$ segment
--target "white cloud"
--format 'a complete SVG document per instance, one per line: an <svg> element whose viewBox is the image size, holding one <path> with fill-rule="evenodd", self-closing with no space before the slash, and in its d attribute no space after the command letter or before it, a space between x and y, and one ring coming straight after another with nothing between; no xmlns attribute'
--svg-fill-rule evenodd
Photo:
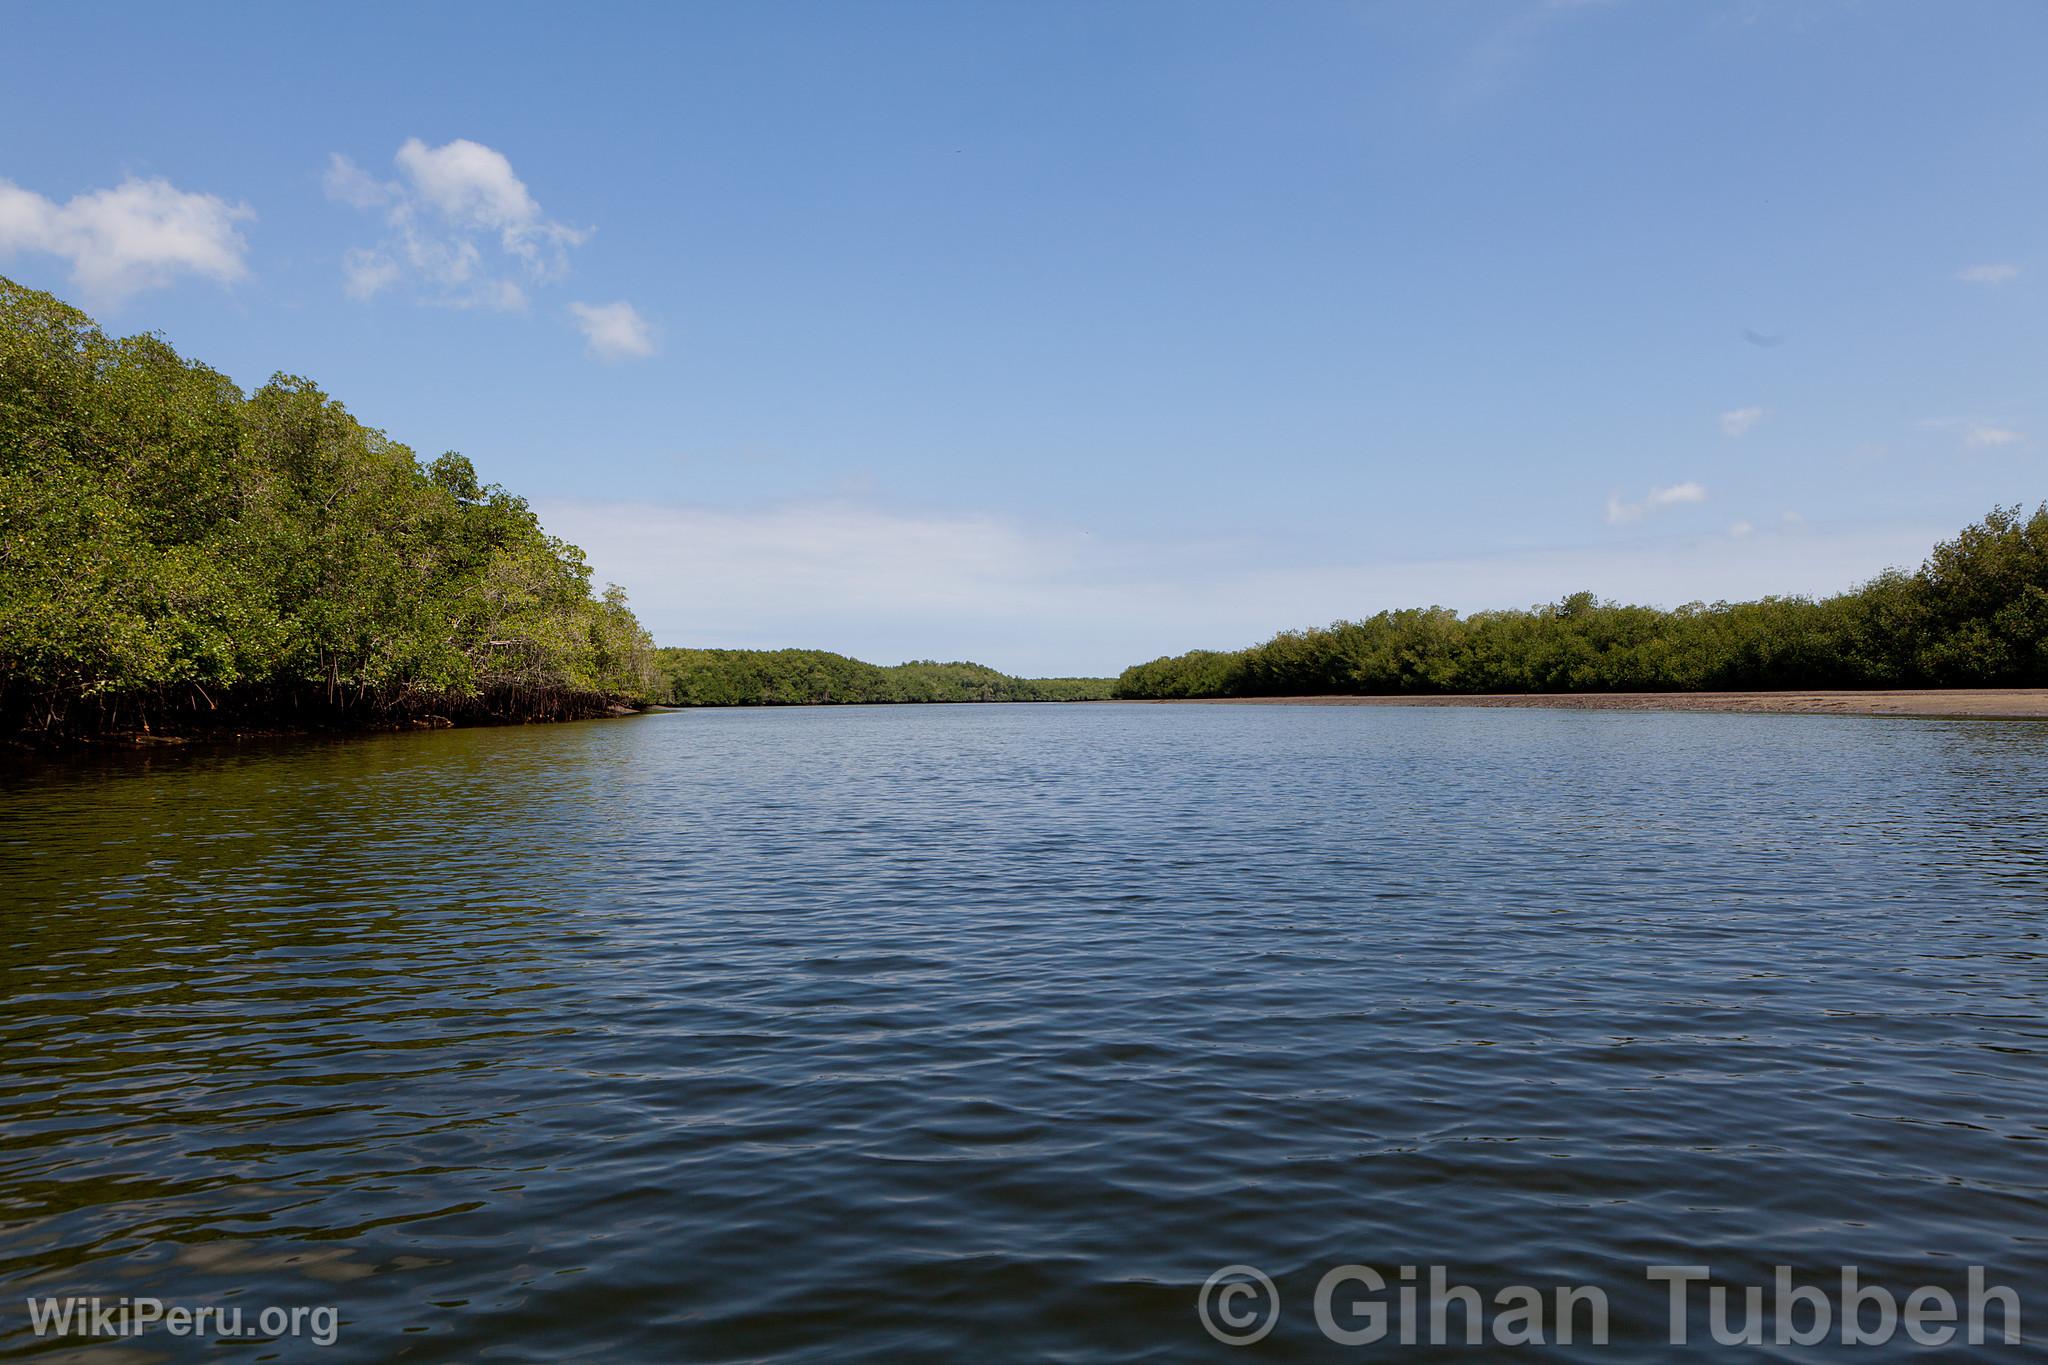
<svg viewBox="0 0 2048 1365"><path fill-rule="evenodd" d="M1986 263L1969 266L1957 272L1956 279L1965 283L1994 285L2010 282L2020 274L2020 267L2010 263Z"/></svg>
<svg viewBox="0 0 2048 1365"><path fill-rule="evenodd" d="M573 302L569 308L593 355L607 361L651 356L656 350L653 327L629 302L619 301L601 305Z"/></svg>
<svg viewBox="0 0 2048 1365"><path fill-rule="evenodd" d="M1652 507L1659 507L1704 502L1708 493L1702 484L1689 481L1684 483L1652 489L1647 500Z"/></svg>
<svg viewBox="0 0 2048 1365"><path fill-rule="evenodd" d="M540 219L540 208L501 152L466 139L457 139L437 148L429 148L420 138L408 139L395 154L395 162L412 183L418 195L451 221L493 228L529 224Z"/></svg>
<svg viewBox="0 0 2048 1365"><path fill-rule="evenodd" d="M567 273L569 249L588 241L593 232L549 220L502 152L462 138L434 148L413 137L394 154L399 178L379 180L339 153L332 156L324 180L328 197L361 210L381 210L389 235L373 248L355 248L344 256L344 289L353 297L366 300L410 275L427 288L427 301L456 306L515 310L526 306L526 291L515 275L530 282L553 282Z"/></svg>
<svg viewBox="0 0 2048 1365"><path fill-rule="evenodd" d="M178 190L166 180L129 177L116 187L79 194L62 205L0 178L0 256L30 250L68 259L73 282L94 302L113 304L140 290L166 286L188 273L228 284L246 277L247 243L234 224L255 216L247 204L231 203L212 195Z"/></svg>
<svg viewBox="0 0 2048 1365"><path fill-rule="evenodd" d="M397 192L397 186L379 181L341 154L330 154L329 167L322 181L329 199L363 209L382 206L391 203Z"/></svg>
<svg viewBox="0 0 2048 1365"><path fill-rule="evenodd" d="M1917 425L1932 430L1960 430L1965 447L1978 449L1993 448L2016 444L2027 440L2026 433L2008 426L2003 421L1979 416L1945 416L1922 419Z"/></svg>
<svg viewBox="0 0 2048 1365"><path fill-rule="evenodd" d="M973 658L1007 670L1034 674L1113 673L1133 662L1197 647L1236 647L1267 638L1280 629L1367 615L1385 608L1439 603L1463 610L1526 606L1588 588L1625 600L1672 606L1691 601L1840 591L1892 565L1915 566L1946 528L1934 524L1757 532L1742 542L1717 534L1429 560L1314 562L1314 550L1245 541L1129 541L977 514L893 511L851 501L747 508L559 500L538 505L545 526L588 550L599 580L618 581L632 590L636 609L662 643L739 647L804 646L839 650L885 664L920 657Z"/></svg>
<svg viewBox="0 0 2048 1365"><path fill-rule="evenodd" d="M379 252L356 247L345 253L343 260L346 293L352 298L367 300L382 290L396 283L402 275L402 269L396 261Z"/></svg>
<svg viewBox="0 0 2048 1365"><path fill-rule="evenodd" d="M1704 486L1696 482L1688 482L1652 488L1640 501L1626 501L1618 492L1608 495L1605 508L1605 519L1610 524L1630 524L1641 520L1649 512L1673 506L1703 502L1708 496Z"/></svg>
<svg viewBox="0 0 2048 1365"><path fill-rule="evenodd" d="M1738 539L1746 539L1754 533L1754 527L1751 522L1744 520L1738 520L1730 525L1728 532L1731 538Z"/></svg>
<svg viewBox="0 0 2048 1365"><path fill-rule="evenodd" d="M2024 440L2024 433L2013 429L1984 423L1971 423L1966 430L1965 441L1968 446L1979 448L1998 447L2016 443Z"/></svg>
<svg viewBox="0 0 2048 1365"><path fill-rule="evenodd" d="M1739 438L1747 434L1767 414L1763 407L1750 406L1723 412L1718 419L1723 434L1732 438Z"/></svg>

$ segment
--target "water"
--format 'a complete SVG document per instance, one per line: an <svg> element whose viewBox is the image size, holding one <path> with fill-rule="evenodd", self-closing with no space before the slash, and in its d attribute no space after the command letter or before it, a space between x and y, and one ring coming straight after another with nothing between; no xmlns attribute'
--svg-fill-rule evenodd
<svg viewBox="0 0 2048 1365"><path fill-rule="evenodd" d="M1656 1361L1712 1352L1668 1347L1658 1262L1707 1263L1725 1283L1767 1286L1777 1263L1831 1288L1843 1262L1882 1285L1962 1287L1972 1263L2025 1297L2030 1339L2048 1330L2048 725L1907 720L1366 708L1062 706L721 712L29 765L0 784L0 1350L30 1350L28 1295L145 1295L190 1305L336 1305L342 1326L327 1359L849 1360L1327 1358L1311 1301L1331 1266L1445 1265L1453 1283L1602 1286L1612 1303L1611 1345L1520 1349L1520 1358ZM1265 1269L1283 1300L1275 1332L1253 1353L1217 1346L1196 1317L1197 1288L1227 1262ZM127 1348L183 1359L201 1348L160 1334ZM245 1357L304 1359L307 1343L284 1338ZM1425 1344L1391 1359L1482 1358Z"/></svg>

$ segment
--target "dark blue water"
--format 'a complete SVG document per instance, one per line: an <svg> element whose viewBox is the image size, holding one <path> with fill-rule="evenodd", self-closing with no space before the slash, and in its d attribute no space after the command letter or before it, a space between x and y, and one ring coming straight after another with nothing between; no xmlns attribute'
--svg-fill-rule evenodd
<svg viewBox="0 0 2048 1365"><path fill-rule="evenodd" d="M2048 1329L2048 727L2029 723L1340 707L958 706L690 713L568 726L442 733L18 768L0 784L0 1351L77 1346L31 1335L27 1297L137 1294L187 1304L335 1306L339 1342L244 1347L244 1359L759 1360L1335 1358L1311 1305L1332 1266L1444 1265L1455 1283L1602 1286L1612 1302L1611 1344L1519 1348L1526 1360L1720 1358L1697 1314L1690 1348L1672 1348L1652 1263L1706 1263L1728 1285L1770 1285L1774 1265L1831 1287L1844 1263L1880 1285L1962 1287L1971 1264L2022 1295L2029 1339ZM1243 1352L1212 1342L1196 1312L1199 1287L1230 1262L1264 1269L1282 1300L1272 1336ZM158 1334L124 1348L182 1359L202 1348ZM1487 1358L1426 1343L1373 1358Z"/></svg>

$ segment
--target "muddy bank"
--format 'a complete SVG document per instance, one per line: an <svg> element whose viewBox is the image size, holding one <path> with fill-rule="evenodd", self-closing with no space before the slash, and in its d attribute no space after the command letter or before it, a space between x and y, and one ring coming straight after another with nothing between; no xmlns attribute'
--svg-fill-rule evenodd
<svg viewBox="0 0 2048 1365"><path fill-rule="evenodd" d="M1869 691L1786 691L1663 693L1482 694L1260 697L1179 699L1133 704L1207 704L1480 707L1533 707L1594 710L1751 712L1757 713L2048 719L2048 689L1945 689Z"/></svg>

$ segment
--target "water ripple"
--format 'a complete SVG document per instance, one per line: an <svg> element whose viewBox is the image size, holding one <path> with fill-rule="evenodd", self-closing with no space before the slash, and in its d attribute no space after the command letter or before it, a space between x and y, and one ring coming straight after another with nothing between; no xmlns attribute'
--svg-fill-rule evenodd
<svg viewBox="0 0 2048 1365"><path fill-rule="evenodd" d="M24 765L0 778L0 882L7 898L0 990L0 1350L38 1351L19 1306L26 1294L151 1294L180 1303L338 1304L342 1359L1184 1359L1223 1355L1194 1318L1196 1289L1226 1262L1264 1266L1290 1305L1266 1357L1330 1355L1304 1305L1332 1265L1442 1264L1473 1285L1599 1283L1614 1299L1616 1360L1670 1360L1651 1262L1711 1261L1723 1280L1767 1285L1777 1263L1910 1287L1983 1263L2001 1283L2048 1284L2048 726L1829 718L1408 709L1067 706L738 712Z"/></svg>

